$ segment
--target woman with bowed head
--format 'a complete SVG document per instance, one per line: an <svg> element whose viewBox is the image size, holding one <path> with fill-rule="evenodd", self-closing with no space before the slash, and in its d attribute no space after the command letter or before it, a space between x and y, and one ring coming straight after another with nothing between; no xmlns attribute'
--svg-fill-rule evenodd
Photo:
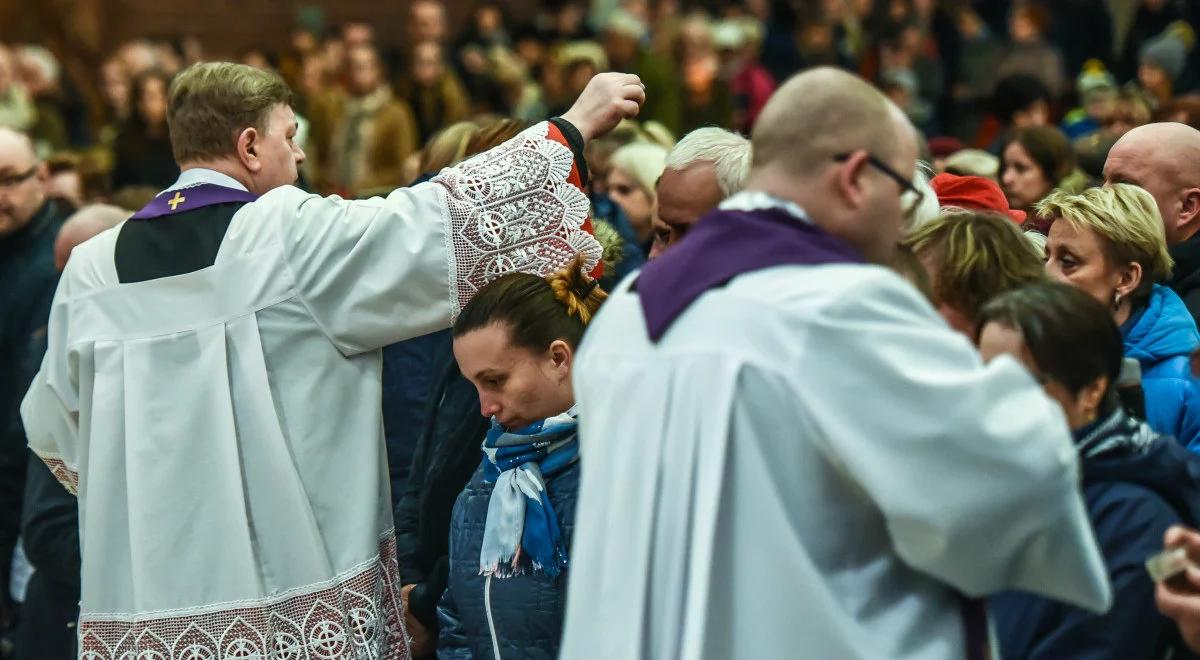
<svg viewBox="0 0 1200 660"><path fill-rule="evenodd" d="M1173 262L1167 250L1163 227L1154 199L1147 191L1129 184L1117 184L1072 195L1060 191L1052 194L1036 206L1040 218L1051 223L1046 246L1046 267L1048 275L1082 290L1107 307L1123 338L1125 356L1138 360L1142 369L1147 421L1155 431L1171 435L1193 451L1200 449L1200 390L1190 376L1190 355L1200 344L1200 334L1190 313L1175 292L1157 283L1170 277Z"/></svg>
<svg viewBox="0 0 1200 660"><path fill-rule="evenodd" d="M1200 516L1200 459L1128 414L1118 400L1115 387L1123 356L1122 337L1107 308L1082 291L1057 283L1041 283L1004 293L985 305L980 316L980 351L987 362L1004 353L1022 363L1060 406L1071 429L1079 457L1086 507L1112 583L1113 606L1101 616L1053 600L1021 592L1006 592L990 598L989 607L1004 658L1139 658L1190 657L1172 621L1154 609L1155 586L1142 563L1161 549L1164 532L1175 524L1195 525Z"/></svg>
<svg viewBox="0 0 1200 660"><path fill-rule="evenodd" d="M563 623L569 550L579 477L577 419L571 376L574 355L585 328L608 295L583 273L581 259L567 268L546 278L525 274L506 275L485 286L466 307L454 326L454 353L462 372L478 389L482 414L492 420L482 444L483 461L455 503L451 520L448 587L439 606L438 658L557 658Z"/></svg>

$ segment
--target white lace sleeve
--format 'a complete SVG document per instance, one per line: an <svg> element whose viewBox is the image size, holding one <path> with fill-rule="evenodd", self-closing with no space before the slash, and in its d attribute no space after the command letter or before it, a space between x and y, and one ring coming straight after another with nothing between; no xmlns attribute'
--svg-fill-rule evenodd
<svg viewBox="0 0 1200 660"><path fill-rule="evenodd" d="M580 252L584 253L588 271L596 266L603 252L598 242L582 228L590 208L588 197L568 181L575 158L569 148L547 136L551 124L543 121L503 144L442 172L432 181L445 187L448 212L447 247L452 315L456 316L481 287L500 276L514 271L545 275L565 266Z"/></svg>

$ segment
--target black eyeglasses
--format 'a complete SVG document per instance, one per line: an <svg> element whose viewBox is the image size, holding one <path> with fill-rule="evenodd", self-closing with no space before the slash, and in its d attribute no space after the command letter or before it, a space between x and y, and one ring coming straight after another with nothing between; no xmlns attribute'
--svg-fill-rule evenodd
<svg viewBox="0 0 1200 660"><path fill-rule="evenodd" d="M38 165L34 164L28 171L10 175L0 175L0 189L8 188L24 182L34 176L38 169Z"/></svg>
<svg viewBox="0 0 1200 660"><path fill-rule="evenodd" d="M911 221L917 209L923 200L924 192L914 186L911 181L898 173L884 162L868 152L867 157L868 163L893 180L900 186L902 192L912 193L912 200L904 210L904 216L906 220ZM851 156L850 152L834 155L834 160L838 162L846 162Z"/></svg>

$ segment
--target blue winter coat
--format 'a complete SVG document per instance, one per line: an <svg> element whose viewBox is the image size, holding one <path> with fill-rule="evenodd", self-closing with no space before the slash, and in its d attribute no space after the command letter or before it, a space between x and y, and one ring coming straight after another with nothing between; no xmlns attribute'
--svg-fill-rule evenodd
<svg viewBox="0 0 1200 660"><path fill-rule="evenodd" d="M1147 421L1154 430L1172 436L1192 451L1200 451L1200 388L1191 375L1190 355L1200 344L1196 323L1181 299L1167 287L1155 285L1145 306L1122 325L1126 357L1137 359L1142 369Z"/></svg>
<svg viewBox="0 0 1200 660"><path fill-rule="evenodd" d="M1175 624L1157 611L1154 602L1154 585L1144 566L1145 560L1160 551L1165 530L1176 523L1195 527L1200 521L1200 458L1166 437L1159 437L1147 451L1123 450L1082 459L1083 486L1087 510L1104 557L1113 591L1113 607L1103 616L1028 593L1009 592L990 598L989 609L1001 647L1001 656L1007 660L1035 658L1060 659L1158 660L1172 650L1176 659L1193 658L1181 641Z"/></svg>
<svg viewBox="0 0 1200 660"><path fill-rule="evenodd" d="M480 555L485 522L493 484L484 481L481 465L456 501L451 522L449 582L438 611L440 625L438 660L482 660L495 657L489 622L489 605L500 657L506 660L552 660L557 657L563 628L568 569L553 579L539 571L506 578L489 578L479 574ZM547 480L546 484L552 506L558 518L569 556L579 478L579 466L577 462Z"/></svg>

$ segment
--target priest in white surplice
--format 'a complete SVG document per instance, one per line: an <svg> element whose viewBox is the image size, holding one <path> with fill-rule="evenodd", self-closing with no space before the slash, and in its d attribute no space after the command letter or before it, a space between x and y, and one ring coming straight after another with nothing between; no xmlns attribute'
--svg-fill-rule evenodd
<svg viewBox="0 0 1200 660"><path fill-rule="evenodd" d="M980 596L1007 588L1025 589L1099 611L1109 607L1109 587L1078 488L1078 469L1063 414L1028 374L1012 360L983 365L972 346L946 325L916 290L883 266L902 229L916 158L915 132L899 111L859 78L820 68L792 79L775 94L755 126L753 169L745 189L696 224L685 239L619 285L585 335L575 370L575 391L580 405L582 470L562 658L673 659L784 658L924 660L982 658L990 642Z"/></svg>
<svg viewBox="0 0 1200 660"><path fill-rule="evenodd" d="M595 265L601 249L587 232L588 201L578 187L586 176L581 156L584 142L637 112L645 92L635 75L605 74L594 79L570 111L421 185L361 202L309 195L291 185L304 153L293 143L296 127L288 89L277 76L239 65L202 63L182 72L171 85L168 118L181 178L132 219L75 249L53 302L46 359L21 408L31 447L80 498L82 558L81 656L89 658L407 658L399 594L380 406L380 346L445 327L480 286L506 271L550 272L582 253Z"/></svg>

